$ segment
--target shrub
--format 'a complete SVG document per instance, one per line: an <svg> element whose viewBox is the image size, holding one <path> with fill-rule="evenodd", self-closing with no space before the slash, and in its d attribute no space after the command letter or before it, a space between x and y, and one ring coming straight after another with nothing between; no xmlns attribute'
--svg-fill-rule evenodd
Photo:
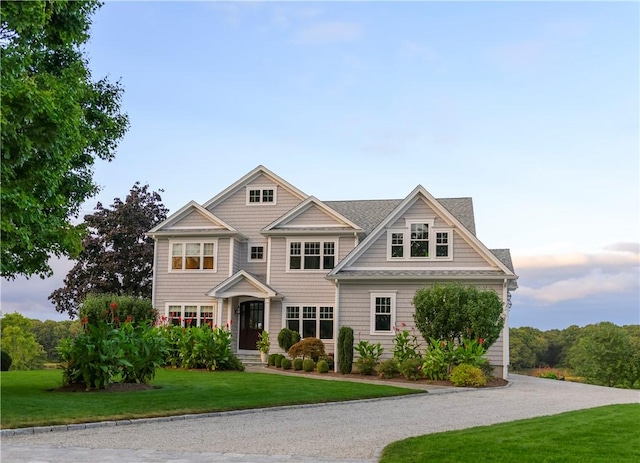
<svg viewBox="0 0 640 463"><path fill-rule="evenodd" d="M0 371L8 371L10 368L12 363L12 359L10 355L10 354L3 350L1 351L0 352Z"/></svg>
<svg viewBox="0 0 640 463"><path fill-rule="evenodd" d="M281 366L284 370L288 370L291 369L292 365L292 363L290 359L286 358L282 358L281 361Z"/></svg>
<svg viewBox="0 0 640 463"><path fill-rule="evenodd" d="M328 373L329 369L329 366L326 360L319 360L317 364L317 371L320 373Z"/></svg>
<svg viewBox="0 0 640 463"><path fill-rule="evenodd" d="M302 357L303 359L310 358L315 362L322 356L325 356L324 343L320 339L313 337L309 337L298 342L291 347L288 352L292 358Z"/></svg>
<svg viewBox="0 0 640 463"><path fill-rule="evenodd" d="M371 358L363 357L359 357L356 362L356 366L359 373L363 375L371 375L375 374L378 362Z"/></svg>
<svg viewBox="0 0 640 463"><path fill-rule="evenodd" d="M464 364L469 364L480 368L489 362L484 356L486 352L483 339L481 338L477 340L463 339L461 343L457 345L453 348L453 362L455 365Z"/></svg>
<svg viewBox="0 0 640 463"><path fill-rule="evenodd" d="M275 358L279 355L277 354L270 354L268 357L268 365L271 366L275 366Z"/></svg>
<svg viewBox="0 0 640 463"><path fill-rule="evenodd" d="M394 358L388 359L382 362L378 365L376 369L380 377L387 379L393 378L397 376L400 372L397 360Z"/></svg>
<svg viewBox="0 0 640 463"><path fill-rule="evenodd" d="M354 333L352 328L345 326L340 328L338 336L338 367L341 374L350 374L353 366L353 358L354 350L353 346L354 342Z"/></svg>
<svg viewBox="0 0 640 463"><path fill-rule="evenodd" d="M438 339L431 338L424 357L422 368L423 375L428 379L437 380L444 380L448 378L453 364L453 344L450 342L436 340Z"/></svg>
<svg viewBox="0 0 640 463"><path fill-rule="evenodd" d="M108 294L99 294L95 295L89 295L83 302L79 314L79 319L85 319L87 324L96 325L99 321L103 321L116 325L129 321L134 324L145 324L151 326L155 325L158 315L157 310L153 308L150 299L141 298L130 296L123 296Z"/></svg>
<svg viewBox="0 0 640 463"><path fill-rule="evenodd" d="M269 334L267 331L263 330L258 336L259 338L256 344L257 349L261 352L264 353L268 353L270 348L270 341Z"/></svg>
<svg viewBox="0 0 640 463"><path fill-rule="evenodd" d="M293 360L293 368L294 370L299 371L303 369L303 359L301 358L297 358Z"/></svg>
<svg viewBox="0 0 640 463"><path fill-rule="evenodd" d="M315 367L315 363L312 359L308 358L303 360L303 369L305 372L309 372L313 371Z"/></svg>
<svg viewBox="0 0 640 463"><path fill-rule="evenodd" d="M285 359L285 356L281 354L276 354L276 356L274 362L275 367L280 368L282 365L282 360Z"/></svg>
<svg viewBox="0 0 640 463"><path fill-rule="evenodd" d="M298 332L291 330L287 328L283 328L279 333L277 338L278 340L278 344L283 351L287 352L293 345L301 340L300 334Z"/></svg>
<svg viewBox="0 0 640 463"><path fill-rule="evenodd" d="M418 358L408 358L399 364L399 368L400 372L405 379L415 381L424 378L424 375L422 369L422 360Z"/></svg>
<svg viewBox="0 0 640 463"><path fill-rule="evenodd" d="M469 364L460 364L453 368L453 370L450 376L450 380L454 383L455 386L471 386L476 387L485 386L487 383L487 379L480 368L474 366Z"/></svg>
<svg viewBox="0 0 640 463"><path fill-rule="evenodd" d="M327 363L330 370L333 370L335 365L334 358L333 354L330 353L325 356L322 357L318 360L325 360Z"/></svg>
<svg viewBox="0 0 640 463"><path fill-rule="evenodd" d="M409 358L420 358L419 348L420 348L416 335L406 330L401 330L394 328L396 333L393 340L394 346L393 357L400 363Z"/></svg>

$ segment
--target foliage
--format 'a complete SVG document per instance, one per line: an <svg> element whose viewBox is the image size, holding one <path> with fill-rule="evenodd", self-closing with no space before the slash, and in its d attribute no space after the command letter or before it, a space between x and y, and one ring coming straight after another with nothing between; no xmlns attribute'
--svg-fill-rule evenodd
<svg viewBox="0 0 640 463"><path fill-rule="evenodd" d="M99 295L90 295L85 299L79 312L79 316L89 324L96 324L100 321L104 321L117 324L120 322L128 321L135 324L146 324L150 326L155 325L158 313L152 305L150 300L132 296L121 296L110 294L101 294Z"/></svg>
<svg viewBox="0 0 640 463"><path fill-rule="evenodd" d="M36 340L43 348L45 352L46 360L50 362L57 362L61 360L57 351L57 347L62 339L74 335L80 328L80 322L68 320L62 321L56 321L50 320L42 321L35 319L31 319L31 326L30 330L34 335Z"/></svg>
<svg viewBox="0 0 640 463"><path fill-rule="evenodd" d="M382 378L386 379L390 379L396 377L400 372L398 362L395 358L391 358L383 361L378 364L376 368L378 375Z"/></svg>
<svg viewBox="0 0 640 463"><path fill-rule="evenodd" d="M338 352L338 368L341 374L350 374L353 366L354 342L354 333L352 328L347 326L343 326L339 329L337 350Z"/></svg>
<svg viewBox="0 0 640 463"><path fill-rule="evenodd" d="M519 328L511 328L509 334L510 364L515 370L531 368L542 364L542 360L549 347L549 343L541 331L530 327L523 327Z"/></svg>
<svg viewBox="0 0 640 463"><path fill-rule="evenodd" d="M275 366L275 358L276 358L278 354L270 354L268 357L268 363L267 361L268 366Z"/></svg>
<svg viewBox="0 0 640 463"><path fill-rule="evenodd" d="M487 379L481 369L470 364L466 364L462 363L454 367L450 376L450 379L455 386L471 386L476 387L485 386L487 383Z"/></svg>
<svg viewBox="0 0 640 463"><path fill-rule="evenodd" d="M279 347L284 351L287 352L293 345L301 340L300 334L296 331L291 330L287 328L283 328L278 334L277 338Z"/></svg>
<svg viewBox="0 0 640 463"><path fill-rule="evenodd" d="M306 358L311 358L315 363L321 357L326 355L324 344L320 339L313 337L309 337L301 340L290 347L288 354L294 359L299 357Z"/></svg>
<svg viewBox="0 0 640 463"><path fill-rule="evenodd" d="M2 156L0 200L2 204L0 223L1 275L10 279L18 275L47 277L53 273L48 263L50 255L76 257L80 251L85 226L72 224L82 204L100 190L92 178L95 159L112 161L118 141L124 136L129 124L127 116L119 112L123 90L119 83L112 84L106 78L93 82L87 57L83 54L83 45L88 41L91 18L100 5L98 1L41 1L3 2L0 11L2 25L0 36L2 83L0 97L3 106L0 115Z"/></svg>
<svg viewBox="0 0 640 463"><path fill-rule="evenodd" d="M412 358L420 358L420 346L417 340L417 336L405 329L401 330L394 326L395 334L393 341L394 346L393 355L398 362L402 362L407 359Z"/></svg>
<svg viewBox="0 0 640 463"><path fill-rule="evenodd" d="M4 315L1 320L1 339L0 343L2 350L6 351L12 358L11 370L28 370L42 367L45 356L42 346L38 344L34 335L31 331L32 322L20 314L16 312Z"/></svg>
<svg viewBox="0 0 640 463"><path fill-rule="evenodd" d="M569 354L569 361L576 375L585 377L588 382L608 386L631 387L640 380L634 373L633 362L628 362L632 356L630 336L626 330L609 322L603 322L585 327L577 341L571 348Z"/></svg>
<svg viewBox="0 0 640 463"><path fill-rule="evenodd" d="M455 365L468 364L479 368L488 363L488 360L483 356L487 353L482 339L477 340L463 339L461 343L453 347L453 362Z"/></svg>
<svg viewBox="0 0 640 463"><path fill-rule="evenodd" d="M433 380L444 380L448 378L451 372L454 360L453 343L445 341L441 341L434 338L431 338L427 349L424 356L423 367L423 373L426 378Z"/></svg>
<svg viewBox="0 0 640 463"><path fill-rule="evenodd" d="M263 330L258 336L259 338L256 344L257 349L261 352L264 353L268 353L270 348L270 342L269 335L267 331Z"/></svg>
<svg viewBox="0 0 640 463"><path fill-rule="evenodd" d="M292 365L292 361L290 359L286 358L282 358L281 362L281 366L284 370L288 370L291 369Z"/></svg>
<svg viewBox="0 0 640 463"><path fill-rule="evenodd" d="M276 356L274 360L274 366L278 368L280 368L282 364L282 360L286 358L284 355L280 354L276 354Z"/></svg>
<svg viewBox="0 0 640 463"><path fill-rule="evenodd" d="M310 358L307 358L303 360L303 370L306 372L310 372L314 370L315 366L315 362Z"/></svg>
<svg viewBox="0 0 640 463"><path fill-rule="evenodd" d="M547 379L553 379L555 380L560 379L564 380L565 378L563 374L560 371L552 369L549 366L544 368L538 368L533 372L533 376L535 377Z"/></svg>
<svg viewBox="0 0 640 463"><path fill-rule="evenodd" d="M162 204L160 194L149 190L149 186L135 183L124 202L117 197L109 209L98 203L93 214L85 215L84 220L89 232L82 242L82 250L74 266L64 279L64 286L53 291L49 297L58 312L68 313L71 318L76 315L84 305L86 298L92 294L110 294L130 297L137 299L150 299L152 292L154 241L145 233L167 218L168 209Z"/></svg>
<svg viewBox="0 0 640 463"><path fill-rule="evenodd" d="M10 368L12 363L12 359L9 353L3 350L0 350L0 371L8 371Z"/></svg>
<svg viewBox="0 0 640 463"><path fill-rule="evenodd" d="M422 365L423 361L419 358L408 358L399 364L399 372L405 379L415 381L419 380L424 378L424 374L422 370Z"/></svg>
<svg viewBox="0 0 640 463"><path fill-rule="evenodd" d="M366 340L361 340L354 349L358 351L359 356L356 362L356 365L359 373L365 375L371 375L375 373L380 358L384 350L379 343L373 344Z"/></svg>
<svg viewBox="0 0 640 463"><path fill-rule="evenodd" d="M483 339L487 348L497 340L504 325L503 310L503 304L496 292L489 290L481 290L474 286L466 286L456 283L437 285L423 288L417 291L413 299L415 309L414 318L416 326L426 340L432 338L441 339L450 342L461 342L463 338Z"/></svg>
<svg viewBox="0 0 640 463"><path fill-rule="evenodd" d="M318 359L326 361L328 366L330 370L333 370L335 365L334 356L332 353L330 353L323 356L322 356Z"/></svg>
<svg viewBox="0 0 640 463"><path fill-rule="evenodd" d="M327 361L325 360L319 360L316 367L318 373L328 373L329 369L329 365Z"/></svg>
<svg viewBox="0 0 640 463"><path fill-rule="evenodd" d="M294 370L299 371L303 369L303 359L301 358L297 358L293 360L293 368Z"/></svg>

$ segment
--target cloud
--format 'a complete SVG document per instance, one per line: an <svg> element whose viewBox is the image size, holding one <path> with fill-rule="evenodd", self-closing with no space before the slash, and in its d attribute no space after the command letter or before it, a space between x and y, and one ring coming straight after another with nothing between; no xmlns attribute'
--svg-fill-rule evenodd
<svg viewBox="0 0 640 463"><path fill-rule="evenodd" d="M351 22L345 22L334 21L330 22L322 22L302 28L298 34L298 42L313 44L340 43L354 42L360 39L362 35L362 29L359 24Z"/></svg>

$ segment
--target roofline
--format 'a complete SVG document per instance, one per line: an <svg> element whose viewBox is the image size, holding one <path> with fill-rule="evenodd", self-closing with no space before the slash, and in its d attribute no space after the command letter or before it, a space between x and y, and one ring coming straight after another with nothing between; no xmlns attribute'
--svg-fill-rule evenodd
<svg viewBox="0 0 640 463"><path fill-rule="evenodd" d="M168 224L174 221L187 212L188 208L193 208L201 214L212 223L214 223L223 227L228 231L237 233L236 229L204 208L192 199L186 204L159 224L154 227L146 233L148 236L152 236Z"/></svg>
<svg viewBox="0 0 640 463"><path fill-rule="evenodd" d="M325 212L334 218L344 223L353 229L353 231L363 231L362 228L334 209L324 203L314 196L309 196L308 198L262 229L262 232L272 231L278 224L288 219L293 218L298 214L304 212L313 204L319 207Z"/></svg>
<svg viewBox="0 0 640 463"><path fill-rule="evenodd" d="M329 280L351 280L355 281L362 280L416 280L420 281L439 280L478 280L517 280L518 276L492 275L416 275L349 275L344 273L333 275L329 274L324 277Z"/></svg>

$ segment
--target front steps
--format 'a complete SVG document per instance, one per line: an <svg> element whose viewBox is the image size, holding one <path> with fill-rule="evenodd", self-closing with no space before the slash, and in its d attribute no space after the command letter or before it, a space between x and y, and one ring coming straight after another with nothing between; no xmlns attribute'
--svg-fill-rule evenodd
<svg viewBox="0 0 640 463"><path fill-rule="evenodd" d="M254 353L236 353L236 357L240 360L245 367L258 366L263 366L267 364L262 362L261 363L260 352Z"/></svg>

